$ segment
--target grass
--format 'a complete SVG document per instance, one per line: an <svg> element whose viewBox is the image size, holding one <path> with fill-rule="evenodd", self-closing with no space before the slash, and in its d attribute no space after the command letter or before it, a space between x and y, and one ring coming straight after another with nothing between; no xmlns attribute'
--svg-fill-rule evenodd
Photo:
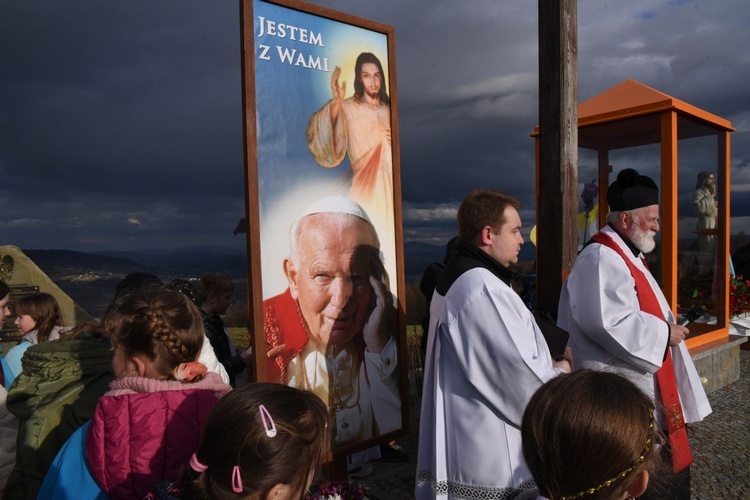
<svg viewBox="0 0 750 500"><path fill-rule="evenodd" d="M227 327L229 334L238 350L246 348L249 344L248 337L248 329L243 327Z"/></svg>

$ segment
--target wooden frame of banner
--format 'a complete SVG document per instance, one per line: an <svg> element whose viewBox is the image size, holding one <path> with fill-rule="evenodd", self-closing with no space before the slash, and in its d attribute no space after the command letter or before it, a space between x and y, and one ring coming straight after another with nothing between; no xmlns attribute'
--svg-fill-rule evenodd
<svg viewBox="0 0 750 500"><path fill-rule="evenodd" d="M390 98L391 136L393 177L393 194L396 278L390 278L390 291L397 290L397 329L400 397L401 403L401 428L361 441L334 449L327 456L333 467L328 476L338 481L346 477L346 455L383 443L386 443L409 432L409 391L405 310L405 297L401 195L397 81L396 74L394 29L391 27L296 0L243 0L241 4L244 142L245 146L247 244L248 250L248 319L251 326L250 342L254 347L256 380L265 381L265 365L268 361L264 331L263 282L261 263L261 232L259 173L259 162L257 101L263 90L256 88L256 58L258 54L256 44L254 6L256 2L273 4L299 12L347 24L363 30L368 30L387 36L387 87Z"/></svg>

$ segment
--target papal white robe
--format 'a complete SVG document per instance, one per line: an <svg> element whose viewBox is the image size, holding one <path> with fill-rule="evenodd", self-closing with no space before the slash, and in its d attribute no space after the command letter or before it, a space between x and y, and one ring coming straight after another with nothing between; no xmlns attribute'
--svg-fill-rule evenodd
<svg viewBox="0 0 750 500"><path fill-rule="evenodd" d="M438 291L433 294L422 400L416 494L416 499L504 499L515 489L525 489L533 486L533 480L522 456L520 425L525 408L533 393L546 381L563 372L552 366L552 360L544 338L531 313L513 290L486 267L476 267L461 274L442 297Z"/></svg>
<svg viewBox="0 0 750 500"><path fill-rule="evenodd" d="M635 288L635 282L623 258L613 250L601 244L589 244L579 255L569 276L565 281L561 294L558 313L558 325L570 333L569 345L573 348L575 367L609 371L623 375L638 386L655 401L659 401L655 373L662 365L669 338L669 327L665 321L676 322L672 312L658 284L644 264L609 225L600 231L612 238L634 265L644 272L660 304L663 314L662 319L641 311ZM712 411L697 372L684 342L671 348L677 384L685 422L699 422ZM663 417L659 411L659 424L663 428Z"/></svg>
<svg viewBox="0 0 750 500"><path fill-rule="evenodd" d="M356 443L401 428L401 402L400 398L397 348L395 340L392 336L381 354L364 351L364 360L359 361L359 355L352 347L339 349L334 346L323 346L311 341L306 344L302 351L291 360L287 366L286 385L311 391L320 397L329 407L335 406L335 427L328 430L333 434L333 448Z"/></svg>

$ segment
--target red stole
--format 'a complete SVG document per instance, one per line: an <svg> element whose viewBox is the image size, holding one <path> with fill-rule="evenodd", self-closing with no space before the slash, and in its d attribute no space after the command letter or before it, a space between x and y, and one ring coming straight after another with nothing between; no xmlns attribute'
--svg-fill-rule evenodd
<svg viewBox="0 0 750 500"><path fill-rule="evenodd" d="M667 355L660 369L655 373L661 397L661 401L667 425L667 430L671 449L674 473L680 472L690 466L693 460L689 445L686 429L678 392L671 352L671 348L667 348ZM619 254L626 264L635 282L635 287L641 311L651 314L659 318L664 319L660 303L645 274L632 263L622 250L609 236L600 232L593 236L592 240L610 248Z"/></svg>

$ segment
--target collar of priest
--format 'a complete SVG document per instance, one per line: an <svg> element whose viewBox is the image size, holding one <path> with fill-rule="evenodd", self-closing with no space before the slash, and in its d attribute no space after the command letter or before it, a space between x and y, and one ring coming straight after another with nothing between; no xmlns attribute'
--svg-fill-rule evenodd
<svg viewBox="0 0 750 500"><path fill-rule="evenodd" d="M447 264L441 275L437 285L436 290L440 295L444 296L458 277L473 268L481 267L488 270L509 286L511 286L511 281L520 278L517 274L512 271L498 262L488 254L472 243L464 240L459 240L457 247L456 252Z"/></svg>

